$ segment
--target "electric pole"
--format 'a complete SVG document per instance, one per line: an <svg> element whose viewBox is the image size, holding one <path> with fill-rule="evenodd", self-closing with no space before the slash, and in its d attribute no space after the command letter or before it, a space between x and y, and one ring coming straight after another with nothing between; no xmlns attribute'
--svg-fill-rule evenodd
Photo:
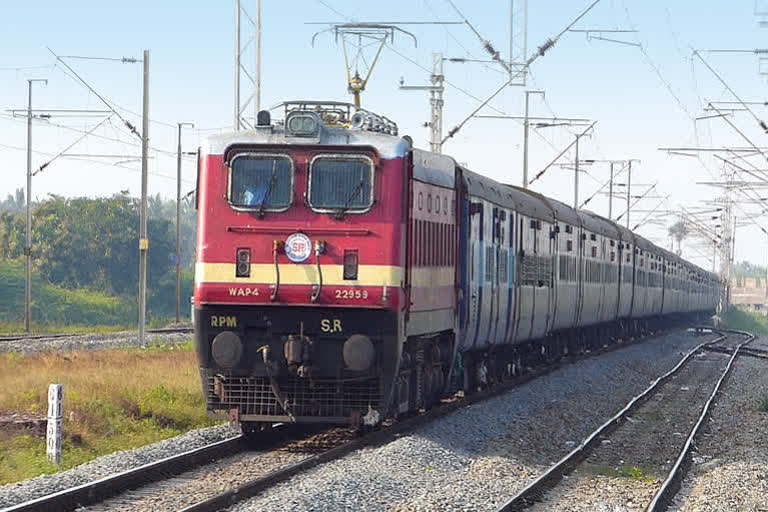
<svg viewBox="0 0 768 512"><path fill-rule="evenodd" d="M180 250L181 232L181 192L182 170L182 147L181 143L182 127L187 126L194 128L194 123L186 122L178 122L177 167L177 184L176 207L176 251L175 255L176 287L176 299L175 303L176 323L180 323L180 290L181 286L180 271L181 249Z"/></svg>
<svg viewBox="0 0 768 512"><path fill-rule="evenodd" d="M576 211L579 207L578 199L579 173L579 137L577 134L575 144L575 151L574 184L574 208Z"/></svg>
<svg viewBox="0 0 768 512"><path fill-rule="evenodd" d="M545 91L537 90L525 91L525 108L524 131L523 163L523 188L528 189L528 154L529 132L529 97L531 93L540 94L545 97Z"/></svg>
<svg viewBox="0 0 768 512"><path fill-rule="evenodd" d="M444 91L443 56L441 53L432 53L432 67L430 79L431 84L422 86L406 86L402 79L399 88L402 90L408 90L429 91L430 95L430 120L426 125L430 131L430 150L435 153L441 153L442 141L442 115L444 103L443 96Z"/></svg>
<svg viewBox="0 0 768 512"><path fill-rule="evenodd" d="M628 160L628 173L626 191L626 200L627 204L626 217L626 225L627 229L630 229L630 218L631 196L631 180L632 164L632 160Z"/></svg>
<svg viewBox="0 0 768 512"><path fill-rule="evenodd" d="M149 114L149 50L143 50L143 98L142 121L141 197L140 216L139 261L139 340L141 345L145 346L146 298L147 260L149 244L147 228L147 214L148 162Z"/></svg>
<svg viewBox="0 0 768 512"><path fill-rule="evenodd" d="M28 79L27 139L27 178L26 201L26 220L25 243L24 251L26 271L25 284L25 330L27 333L31 332L31 254L32 238L31 234L32 222L32 213L31 209L32 193L31 189L32 183L32 87L34 82L44 82L47 86L47 79Z"/></svg>
<svg viewBox="0 0 768 512"><path fill-rule="evenodd" d="M612 219L612 209L613 197L614 175L614 162L610 162L610 169L609 192L608 218L608 220Z"/></svg>

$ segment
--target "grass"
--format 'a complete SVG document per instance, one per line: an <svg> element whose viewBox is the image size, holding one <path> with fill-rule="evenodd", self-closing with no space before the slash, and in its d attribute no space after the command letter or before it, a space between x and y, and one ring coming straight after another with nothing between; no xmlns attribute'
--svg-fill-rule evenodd
<svg viewBox="0 0 768 512"><path fill-rule="evenodd" d="M768 413L768 395L762 395L757 399L756 408L758 412L767 413Z"/></svg>
<svg viewBox="0 0 768 512"><path fill-rule="evenodd" d="M108 333L127 330L136 330L136 325L87 325L49 324L41 324L33 321L31 328L32 334L69 333L75 334L84 332L93 333ZM25 327L23 322L16 322L0 321L0 334L18 334L24 332Z"/></svg>
<svg viewBox="0 0 768 512"><path fill-rule="evenodd" d="M0 354L0 389L5 390L0 396L0 411L35 413L45 417L47 410L47 388L49 383L59 383L64 385L64 434L62 463L59 468L47 463L44 437L22 432L0 432L0 485L42 474L69 468L105 454L140 446L174 436L194 428L213 425L218 422L206 414L192 343L181 345L159 345L147 349L133 348L24 355L14 353Z"/></svg>
<svg viewBox="0 0 768 512"><path fill-rule="evenodd" d="M602 466L594 466L592 469L595 474L605 476L616 478L629 478L637 480L641 480L647 482L654 482L656 479L649 469L631 465L621 465L616 467L600 465Z"/></svg>
<svg viewBox="0 0 768 512"><path fill-rule="evenodd" d="M724 320L728 328L750 332L756 334L768 334L768 317L736 307L731 307L726 314Z"/></svg>

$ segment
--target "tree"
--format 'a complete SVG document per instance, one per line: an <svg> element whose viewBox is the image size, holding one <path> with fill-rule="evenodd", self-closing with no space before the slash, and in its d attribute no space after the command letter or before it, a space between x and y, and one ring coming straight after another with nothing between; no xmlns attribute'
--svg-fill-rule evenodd
<svg viewBox="0 0 768 512"><path fill-rule="evenodd" d="M689 234L689 230L686 224L682 220L678 220L677 222L668 228L669 236L674 238L678 243L678 255L682 254L681 247L682 240L686 238Z"/></svg>
<svg viewBox="0 0 768 512"><path fill-rule="evenodd" d="M14 195L8 194L6 199L4 201L0 201L0 212L21 213L25 211L25 193L23 188L17 188Z"/></svg>

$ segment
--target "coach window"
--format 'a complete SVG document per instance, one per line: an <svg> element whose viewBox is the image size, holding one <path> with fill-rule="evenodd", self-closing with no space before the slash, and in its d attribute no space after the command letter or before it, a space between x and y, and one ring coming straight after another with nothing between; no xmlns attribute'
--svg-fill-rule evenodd
<svg viewBox="0 0 768 512"><path fill-rule="evenodd" d="M362 213L368 211L373 203L374 165L372 159L364 155L328 154L322 154L314 157L310 163L308 193L309 206L316 212L342 213Z"/></svg>
<svg viewBox="0 0 768 512"><path fill-rule="evenodd" d="M421 210L423 209L423 193L421 192L419 192L418 197L418 209Z"/></svg>
<svg viewBox="0 0 768 512"><path fill-rule="evenodd" d="M290 207L292 200L294 165L293 161L288 155L263 153L244 153L233 156L230 164L228 190L228 200L231 206L236 209L266 211L285 211Z"/></svg>

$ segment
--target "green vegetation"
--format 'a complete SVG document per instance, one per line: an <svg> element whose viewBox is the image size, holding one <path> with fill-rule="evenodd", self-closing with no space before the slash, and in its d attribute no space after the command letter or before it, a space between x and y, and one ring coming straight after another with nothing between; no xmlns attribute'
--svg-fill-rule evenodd
<svg viewBox="0 0 768 512"><path fill-rule="evenodd" d="M108 198L65 198L52 195L49 199L33 204L33 320L43 328L82 325L132 325L137 317L137 296L139 201L122 193ZM151 321L162 324L175 314L175 201L165 201L157 196L149 199L148 315ZM19 191L0 203L0 329L9 330L23 320L24 284L23 249L24 241L23 192ZM182 287L181 291L183 316L188 316L188 299L193 289L193 269L196 216L192 205L186 202L182 206Z"/></svg>
<svg viewBox="0 0 768 512"><path fill-rule="evenodd" d="M757 399L757 411L759 412L768 413L768 395L763 395Z"/></svg>
<svg viewBox="0 0 768 512"><path fill-rule="evenodd" d="M66 324L73 325L92 325L96 324L127 325L134 322L137 315L137 305L128 299L111 296L98 292L81 289L67 289L51 285L43 280L36 271L33 275L33 294L32 314L37 324L48 325ZM25 288L24 263L17 261L0 261L0 317L8 328L2 330L19 332L13 325L21 326L24 318L24 292Z"/></svg>
<svg viewBox="0 0 768 512"><path fill-rule="evenodd" d="M611 466L593 466L592 471L598 475L616 478L628 478L650 482L654 482L656 479L650 470L639 466L627 465L626 464L615 467Z"/></svg>
<svg viewBox="0 0 768 512"><path fill-rule="evenodd" d="M726 314L724 318L726 326L731 329L740 330L756 334L768 334L768 317L763 315L742 309L738 307L731 307Z"/></svg>
<svg viewBox="0 0 768 512"><path fill-rule="evenodd" d="M134 348L25 355L10 353L0 355L0 388L5 390L0 397L0 411L30 413L45 416L47 408L47 387L49 383L61 383L64 387L64 433L62 465L58 468L46 462L44 433L25 431L10 431L0 425L0 485L41 474L69 468L105 454L140 446L180 434L190 429L213 425L217 422L206 414L192 343L180 345L161 345L146 349Z"/></svg>
<svg viewBox="0 0 768 512"><path fill-rule="evenodd" d="M766 278L766 267L758 265L753 264L747 261L743 261L734 264L734 272L735 276L740 277Z"/></svg>

